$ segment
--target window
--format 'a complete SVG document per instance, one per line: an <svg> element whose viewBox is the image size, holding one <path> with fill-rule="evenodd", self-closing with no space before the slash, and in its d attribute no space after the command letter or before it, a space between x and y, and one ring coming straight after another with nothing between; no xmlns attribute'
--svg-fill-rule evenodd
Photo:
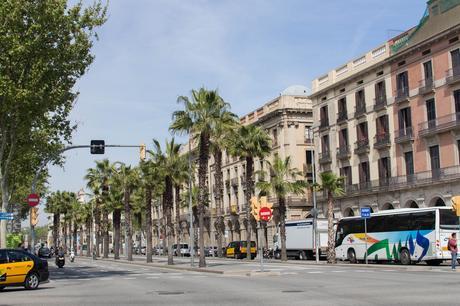
<svg viewBox="0 0 460 306"><path fill-rule="evenodd" d="M368 131L367 122L363 122L359 124L358 123L357 130L357 135L358 141L361 141L368 140Z"/></svg>
<svg viewBox="0 0 460 306"><path fill-rule="evenodd" d="M405 152L404 155L405 162L406 174L408 176L410 176L414 174L413 154L413 152L412 151L408 151L410 152Z"/></svg>
<svg viewBox="0 0 460 306"><path fill-rule="evenodd" d="M32 261L32 259L27 255L21 252L15 251L8 251L8 253L9 263L22 262L28 261Z"/></svg>
<svg viewBox="0 0 460 306"><path fill-rule="evenodd" d="M308 141L313 141L313 133L312 129L310 125L306 125L305 128L305 139L308 143Z"/></svg>
<svg viewBox="0 0 460 306"><path fill-rule="evenodd" d="M431 168L433 170L439 169L440 167L440 161L439 150L439 146L437 145L433 146L432 145L429 149L430 154Z"/></svg>
<svg viewBox="0 0 460 306"><path fill-rule="evenodd" d="M424 63L423 62L424 72L425 86L431 85L433 81L433 77L432 62L430 61L428 61Z"/></svg>
<svg viewBox="0 0 460 306"><path fill-rule="evenodd" d="M411 111L410 107L408 107L406 108L400 109L398 115L399 122L399 126L400 130L406 130L412 126L411 119Z"/></svg>
<svg viewBox="0 0 460 306"><path fill-rule="evenodd" d="M369 163L367 162L363 162L359 164L359 179L361 184L364 184L370 182Z"/></svg>
<svg viewBox="0 0 460 306"><path fill-rule="evenodd" d="M411 228L410 219L408 214L399 214L397 215L391 215L385 216L385 231L407 231L411 230Z"/></svg>
<svg viewBox="0 0 460 306"><path fill-rule="evenodd" d="M426 101L426 107L427 113L428 127L430 128L434 128L436 125L436 114L435 105L435 101L433 98Z"/></svg>
<svg viewBox="0 0 460 306"><path fill-rule="evenodd" d="M409 92L408 76L408 72L406 71L397 75L397 96L401 97L402 96L408 96Z"/></svg>
<svg viewBox="0 0 460 306"><path fill-rule="evenodd" d="M458 115L460 112L460 88L459 90L455 90L453 93L455 106L455 111L457 115L457 120L460 119Z"/></svg>
<svg viewBox="0 0 460 306"><path fill-rule="evenodd" d="M430 230L435 229L435 211L430 211L426 212L422 212L416 213L411 214L412 224L412 229L415 230Z"/></svg>
<svg viewBox="0 0 460 306"><path fill-rule="evenodd" d="M344 182L346 186L351 186L352 184L352 176L351 167L349 166L345 166L347 167L342 167L340 170L340 175L345 178L345 182Z"/></svg>
<svg viewBox="0 0 460 306"><path fill-rule="evenodd" d="M356 107L357 109L361 109L366 107L364 91L363 89L358 91L355 94L356 103Z"/></svg>
<svg viewBox="0 0 460 306"><path fill-rule="evenodd" d="M339 133L339 146L343 148L344 147L348 147L349 143L348 138L348 129L346 128L342 129L341 129Z"/></svg>
<svg viewBox="0 0 460 306"><path fill-rule="evenodd" d="M377 138L384 136L389 134L389 130L388 115L385 115L378 117L376 123Z"/></svg>
<svg viewBox="0 0 460 306"><path fill-rule="evenodd" d="M344 97L338 100L338 109L339 115L342 115L347 114L347 108L346 101L346 97Z"/></svg>
<svg viewBox="0 0 460 306"><path fill-rule="evenodd" d="M380 103L384 103L382 102L386 101L386 92L385 81L381 81L375 84L375 90L376 104Z"/></svg>
<svg viewBox="0 0 460 306"><path fill-rule="evenodd" d="M329 135L324 135L322 138L322 152L325 153L330 151L329 148L330 150L329 143Z"/></svg>
<svg viewBox="0 0 460 306"><path fill-rule="evenodd" d="M272 130L273 140L273 146L277 146L278 144L278 135L277 130L276 128Z"/></svg>
<svg viewBox="0 0 460 306"><path fill-rule="evenodd" d="M385 220L385 216L375 216L368 219L367 223L367 227L368 233L382 232L385 231L385 226L384 222Z"/></svg>
<svg viewBox="0 0 460 306"><path fill-rule="evenodd" d="M384 157L379 160L379 176L381 183L388 183L389 179L391 176L391 171L390 160L388 157Z"/></svg>
<svg viewBox="0 0 460 306"><path fill-rule="evenodd" d="M325 127L329 126L328 109L328 105L321 107L320 112L320 125L321 127Z"/></svg>
<svg viewBox="0 0 460 306"><path fill-rule="evenodd" d="M460 49L456 49L452 51L451 52L452 66L455 73L455 69L460 69Z"/></svg>
<svg viewBox="0 0 460 306"><path fill-rule="evenodd" d="M441 209L439 210L440 214L440 228L442 229L453 230L458 231L459 227L459 219L450 209L448 210Z"/></svg>

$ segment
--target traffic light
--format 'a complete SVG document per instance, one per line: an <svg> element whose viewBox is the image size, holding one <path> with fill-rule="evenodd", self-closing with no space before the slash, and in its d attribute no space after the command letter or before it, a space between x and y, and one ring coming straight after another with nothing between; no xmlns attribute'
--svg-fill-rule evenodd
<svg viewBox="0 0 460 306"><path fill-rule="evenodd" d="M31 207L30 212L30 225L32 226L36 226L38 223L38 207Z"/></svg>
<svg viewBox="0 0 460 306"><path fill-rule="evenodd" d="M143 161L145 160L146 156L146 146L145 144L141 144L140 149L140 160Z"/></svg>
<svg viewBox="0 0 460 306"><path fill-rule="evenodd" d="M267 197L266 196L262 196L260 199L260 205L261 203L260 207L268 207L266 208L272 209L273 205L274 204L267 201Z"/></svg>
<svg viewBox="0 0 460 306"><path fill-rule="evenodd" d="M452 209L456 215L460 217L460 196L453 196L451 200L452 202Z"/></svg>
<svg viewBox="0 0 460 306"><path fill-rule="evenodd" d="M257 197L252 197L251 200L251 213L256 221L259 221L260 219L259 215L260 207L261 209L260 203Z"/></svg>
<svg viewBox="0 0 460 306"><path fill-rule="evenodd" d="M93 154L104 154L105 152L105 141L103 140L91 140L90 147L90 153Z"/></svg>

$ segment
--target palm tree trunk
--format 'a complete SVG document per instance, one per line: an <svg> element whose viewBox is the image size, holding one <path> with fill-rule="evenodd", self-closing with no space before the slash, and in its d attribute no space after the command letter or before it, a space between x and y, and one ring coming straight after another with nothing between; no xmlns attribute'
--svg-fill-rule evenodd
<svg viewBox="0 0 460 306"><path fill-rule="evenodd" d="M176 249L176 253L179 257L181 255L180 251L181 247L180 248L181 237L180 216L180 200L181 202L180 193L180 185L176 184L175 187L175 224L176 228L175 229L176 242L177 246Z"/></svg>
<svg viewBox="0 0 460 306"><path fill-rule="evenodd" d="M200 250L199 263L199 267L206 267L206 263L204 251L204 223L205 205L204 205L207 201L207 192L206 183L207 171L209 155L209 135L205 133L200 133L199 150L199 167L198 171L199 187L198 212L199 230L199 246Z"/></svg>
<svg viewBox="0 0 460 306"><path fill-rule="evenodd" d="M114 236L114 259L120 259L120 248L121 230L120 225L121 227L121 209L114 209L113 216Z"/></svg>
<svg viewBox="0 0 460 306"><path fill-rule="evenodd" d="M140 213L138 213L136 217L137 217L137 221L139 225L140 231L139 229L138 241L138 250L137 250L139 255L141 255L141 251L142 247L141 245L142 241L142 214Z"/></svg>
<svg viewBox="0 0 460 306"><path fill-rule="evenodd" d="M173 242L173 231L172 216L173 194L173 184L170 176L166 176L165 181L164 212L166 216L166 232L168 251L168 265L173 265L173 248L172 250Z"/></svg>
<svg viewBox="0 0 460 306"><path fill-rule="evenodd" d="M131 213L130 200L130 190L125 190L124 197L125 220L126 241L125 242L127 246L127 252L126 256L128 261L132 261L133 259L132 248L133 250L132 235Z"/></svg>
<svg viewBox="0 0 460 306"><path fill-rule="evenodd" d="M105 208L103 211L103 224L102 228L103 232L103 258L108 258L109 250L109 223L108 212Z"/></svg>
<svg viewBox="0 0 460 306"><path fill-rule="evenodd" d="M216 229L217 251L217 255L220 259L223 255L223 251L222 249L223 243L224 219L223 215L222 198L223 183L222 166L222 151L217 149L214 155L215 165L215 169L216 205L216 213L217 217L216 224Z"/></svg>
<svg viewBox="0 0 460 306"><path fill-rule="evenodd" d="M145 195L146 201L146 237L147 241L146 252L146 261L148 262L152 262L152 190L149 185L146 189L146 197Z"/></svg>
<svg viewBox="0 0 460 306"><path fill-rule="evenodd" d="M67 252L67 227L66 216L64 216L63 231L64 229L63 237L64 235L64 244L63 246L64 252Z"/></svg>
<svg viewBox="0 0 460 306"><path fill-rule="evenodd" d="M73 236L72 247L75 253L76 255L77 253L77 230L78 230L76 222L74 220L73 225Z"/></svg>
<svg viewBox="0 0 460 306"><path fill-rule="evenodd" d="M88 220L86 223L86 233L87 251L86 256L89 257L90 257L92 253L91 252L91 244L92 237L91 233L92 229L92 221L89 217Z"/></svg>
<svg viewBox="0 0 460 306"><path fill-rule="evenodd" d="M252 180L253 172L253 158L249 155L246 159L246 190L245 194L246 198L246 216L247 220L246 229L246 238L247 243L246 252L246 256L247 260L251 260L251 227L250 216L251 218L250 209L250 202L253 192L254 185Z"/></svg>
<svg viewBox="0 0 460 306"><path fill-rule="evenodd" d="M281 260L283 261L287 261L286 240L286 228L285 224L286 214L286 207L285 198L283 197L278 197L279 210L280 220L280 229L281 249Z"/></svg>
<svg viewBox="0 0 460 306"><path fill-rule="evenodd" d="M80 229L79 227L80 233L80 254L78 255L83 256L83 246L82 248L83 242L83 238L84 234L83 225L80 225Z"/></svg>
<svg viewBox="0 0 460 306"><path fill-rule="evenodd" d="M99 205L100 204L96 203L95 212L94 211L95 225L95 243L94 248L95 246L95 251L96 257L99 257L100 255L100 222L100 210Z"/></svg>
<svg viewBox="0 0 460 306"><path fill-rule="evenodd" d="M58 237L59 233L60 217L58 213L54 213L53 216L53 244L55 249L58 248Z"/></svg>
<svg viewBox="0 0 460 306"><path fill-rule="evenodd" d="M327 210L328 226L328 237L327 258L327 262L332 264L336 263L335 242L334 238L333 217L334 201L333 197L332 192L328 191L328 206Z"/></svg>

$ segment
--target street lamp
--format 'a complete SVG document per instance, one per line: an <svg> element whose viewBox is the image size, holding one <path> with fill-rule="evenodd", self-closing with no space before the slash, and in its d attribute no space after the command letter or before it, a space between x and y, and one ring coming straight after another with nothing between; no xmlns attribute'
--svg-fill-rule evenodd
<svg viewBox="0 0 460 306"><path fill-rule="evenodd" d="M192 171L191 140L190 129L189 131L189 139L188 148L189 154L188 159L189 175L188 179L189 191L189 208L190 236L189 234L190 240L190 249L191 265L193 268L194 264L194 237L193 222L192 201L192 175L193 175Z"/></svg>

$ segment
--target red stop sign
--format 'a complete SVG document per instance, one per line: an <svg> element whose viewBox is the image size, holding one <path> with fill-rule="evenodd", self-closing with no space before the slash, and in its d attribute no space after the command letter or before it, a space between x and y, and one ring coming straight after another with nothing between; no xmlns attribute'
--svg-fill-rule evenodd
<svg viewBox="0 0 460 306"><path fill-rule="evenodd" d="M28 205L31 207L34 207L38 205L40 200L39 196L36 194L29 194L29 196L27 198Z"/></svg>
<svg viewBox="0 0 460 306"><path fill-rule="evenodd" d="M270 208L266 207L262 207L259 212L259 216L261 220L266 221L270 221L272 217L272 210Z"/></svg>

